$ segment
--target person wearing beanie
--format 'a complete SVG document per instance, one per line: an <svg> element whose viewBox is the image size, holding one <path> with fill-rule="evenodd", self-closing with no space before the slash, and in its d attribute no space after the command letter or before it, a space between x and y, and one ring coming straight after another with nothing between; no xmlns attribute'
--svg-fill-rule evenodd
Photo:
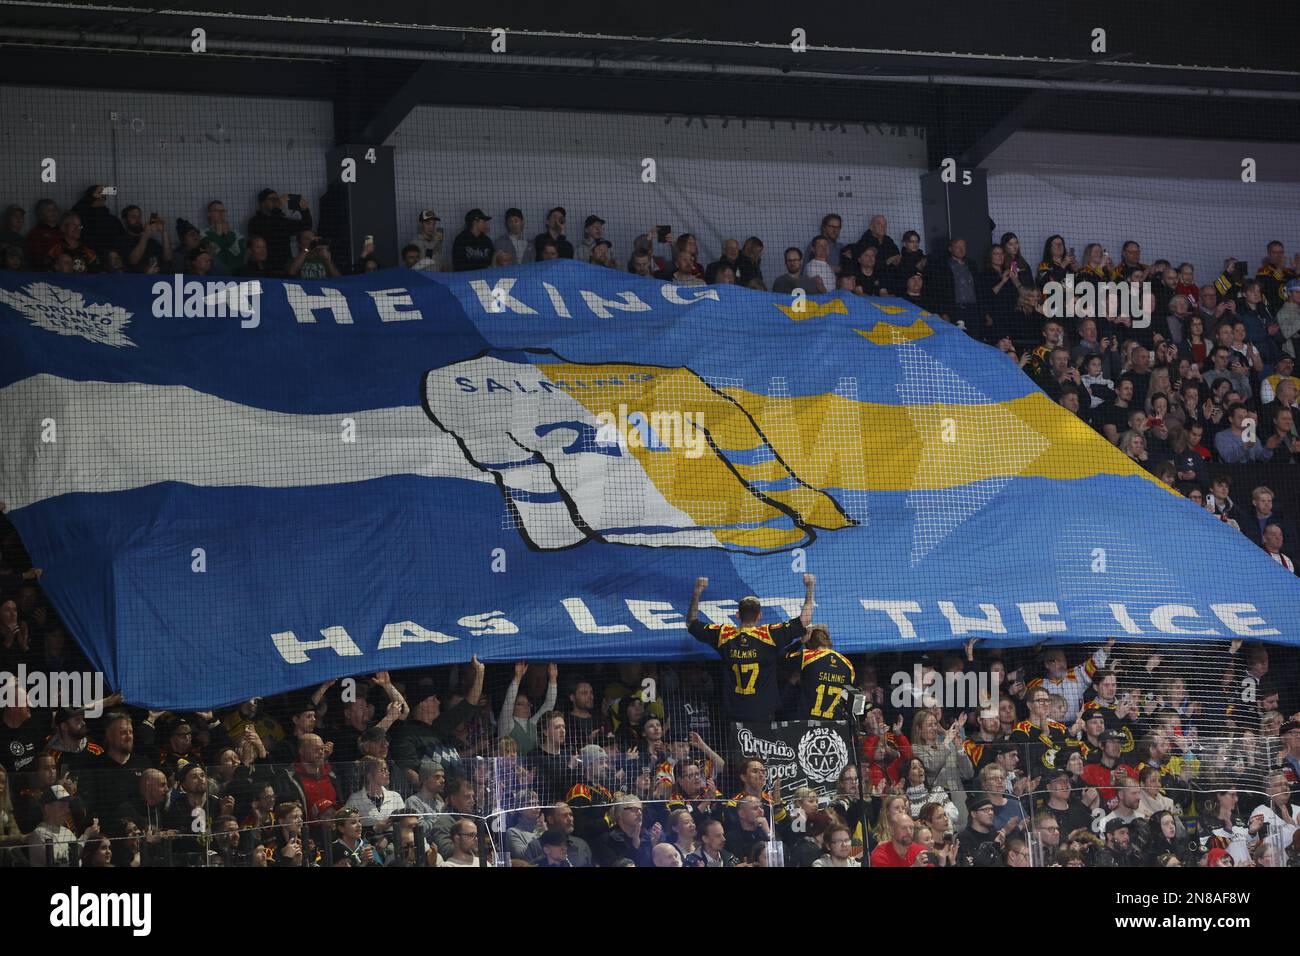
<svg viewBox="0 0 1300 956"><path fill-rule="evenodd" d="M606 786L610 762L605 750L597 745L591 744L584 747L579 754L582 779L570 788L564 799L573 812L575 824L574 833L585 840L592 842L610 829L609 814L614 802L613 794Z"/></svg>

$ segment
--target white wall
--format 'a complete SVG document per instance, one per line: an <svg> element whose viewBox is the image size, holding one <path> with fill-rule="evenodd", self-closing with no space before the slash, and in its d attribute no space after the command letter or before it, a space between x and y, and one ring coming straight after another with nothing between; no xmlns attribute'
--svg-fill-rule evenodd
<svg viewBox="0 0 1300 956"><path fill-rule="evenodd" d="M325 151L333 144L332 107L326 101L194 96L171 94L13 87L0 87L0 139L6 160L0 166L0 204L16 202L28 209L28 226L36 224L32 212L35 201L48 195L67 210L87 186L98 183L120 187L114 211L128 204L140 205L146 214L156 210L173 230L176 217L184 217L205 229L205 206L210 199L224 200L232 223L242 232L255 207L257 194L263 187L304 194L312 205L325 188ZM58 183L40 182L41 160L47 157L57 160Z"/></svg>
<svg viewBox="0 0 1300 956"><path fill-rule="evenodd" d="M844 238L856 241L874 212L884 212L894 235L921 226L919 179L925 165L925 141L914 127L894 136L889 128L854 126L823 130L821 124L757 121L692 120L627 114L479 108L417 107L387 141L396 148L397 210L403 244L415 231L419 210L431 206L442 219L448 245L463 226L463 213L476 206L493 215L492 237L504 231L503 211L513 205L524 211L529 238L541 231L546 210L559 204L567 210L566 234L574 243L581 239L585 217L593 212L608 220L605 230L620 264L625 266L632 239L657 223L697 234L707 261L717 257L723 239L757 235L765 242L764 271L769 281L781 272L781 252L788 245L804 246L817 233L822 215L835 211L844 217ZM641 182L642 159L656 159L658 183Z"/></svg>
<svg viewBox="0 0 1300 956"><path fill-rule="evenodd" d="M1100 241L1118 262L1122 243L1131 238L1140 242L1145 263L1158 258L1191 262L1202 285L1217 276L1227 255L1248 260L1252 274L1264 257L1266 243L1277 238L1286 244L1289 256L1300 250L1300 147L1276 144L1240 143L1192 139L1172 141L1122 136L1086 136L1074 134L1016 133L987 159L990 214L1001 231L1014 231L1020 236L1025 256L1036 266L1045 238L1059 231L1080 258L1087 243ZM1257 160L1258 182L1241 183L1241 162L1246 156Z"/></svg>

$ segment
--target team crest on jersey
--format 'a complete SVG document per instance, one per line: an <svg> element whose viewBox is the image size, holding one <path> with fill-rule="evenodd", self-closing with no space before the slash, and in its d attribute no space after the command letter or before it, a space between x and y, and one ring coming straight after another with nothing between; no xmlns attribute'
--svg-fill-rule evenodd
<svg viewBox="0 0 1300 956"><path fill-rule="evenodd" d="M801 737L798 747L798 760L810 779L818 783L826 783L837 780L848 762L847 748L841 736L830 729L818 727L809 730Z"/></svg>
<svg viewBox="0 0 1300 956"><path fill-rule="evenodd" d="M62 335L79 336L94 342L119 348L136 345L123 332L131 319L132 314L124 309L108 303L86 304L83 294L42 282L27 285L19 294L0 289L0 301L29 319L37 327Z"/></svg>

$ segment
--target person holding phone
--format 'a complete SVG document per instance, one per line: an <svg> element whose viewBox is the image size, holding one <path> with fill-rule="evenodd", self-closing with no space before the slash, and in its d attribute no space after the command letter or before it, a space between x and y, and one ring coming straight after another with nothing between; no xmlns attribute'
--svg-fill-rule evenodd
<svg viewBox="0 0 1300 956"><path fill-rule="evenodd" d="M287 198L271 188L262 189L258 196L258 211L249 221L247 231L250 239L255 236L263 238L266 242L269 261L276 270L286 268L292 258L290 246L292 238L302 231L312 229L314 225L311 213L305 198L295 195L296 203L291 207Z"/></svg>

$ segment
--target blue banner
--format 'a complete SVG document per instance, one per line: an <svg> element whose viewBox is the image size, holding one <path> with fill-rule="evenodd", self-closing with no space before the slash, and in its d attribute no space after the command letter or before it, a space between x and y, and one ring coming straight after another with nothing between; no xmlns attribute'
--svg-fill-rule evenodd
<svg viewBox="0 0 1300 956"><path fill-rule="evenodd" d="M901 300L824 296L802 302L732 286L682 287L562 261L449 276L396 270L326 282L0 274L0 492L58 610L95 663L131 702L169 708L210 707L317 683L329 677L464 660L667 659L711 654L686 634L684 617L695 577L709 578L701 614L721 623L747 593L761 597L769 621L798 613L804 570L817 574L817 616L845 652L985 640L991 644L1253 638L1300 644L1299 583L1246 539L1159 483L1036 388L1008 358Z"/></svg>

